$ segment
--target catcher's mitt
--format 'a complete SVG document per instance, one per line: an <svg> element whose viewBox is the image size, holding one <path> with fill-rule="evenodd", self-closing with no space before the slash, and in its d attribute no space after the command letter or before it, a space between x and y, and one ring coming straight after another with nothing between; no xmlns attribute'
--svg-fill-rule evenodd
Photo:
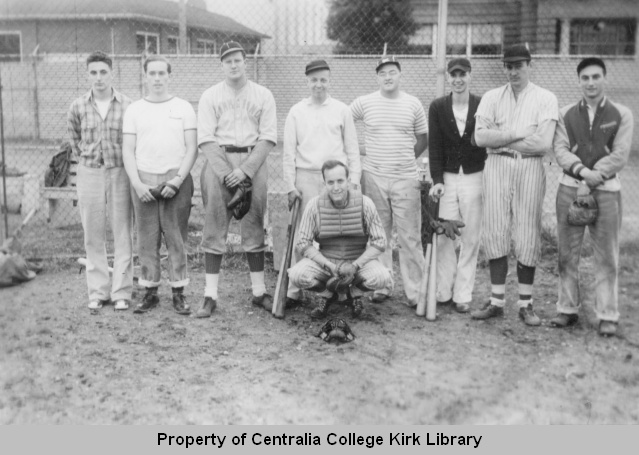
<svg viewBox="0 0 639 455"><path fill-rule="evenodd" d="M336 274L329 279L326 285L327 289L332 292L344 293L347 292L355 277L358 268L350 262L345 261L338 264L337 270Z"/></svg>
<svg viewBox="0 0 639 455"><path fill-rule="evenodd" d="M577 226L583 226L591 224L596 221L598 214L598 205L592 194L578 194L571 204L568 211L567 220L570 225Z"/></svg>
<svg viewBox="0 0 639 455"><path fill-rule="evenodd" d="M251 203L252 187L252 183L251 179L247 177L245 180L238 185L233 196L227 205L227 209L231 210L233 211L233 215L237 220L241 220L246 215L250 209Z"/></svg>
<svg viewBox="0 0 639 455"><path fill-rule="evenodd" d="M327 342L335 341L338 342L347 342L352 341L356 338L347 323L343 319L335 318L326 322L322 327L317 335L317 336Z"/></svg>

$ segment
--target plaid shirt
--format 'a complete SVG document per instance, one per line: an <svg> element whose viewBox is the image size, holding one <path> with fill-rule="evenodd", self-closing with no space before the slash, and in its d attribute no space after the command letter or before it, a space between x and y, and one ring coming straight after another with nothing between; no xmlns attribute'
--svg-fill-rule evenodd
<svg viewBox="0 0 639 455"><path fill-rule="evenodd" d="M105 121L100 115L92 94L92 90L74 101L71 105L67 116L68 136L74 151L81 164L88 167L97 168L103 167L108 168L123 167L122 148L122 129L124 112L131 103L131 99L112 88L112 97L110 106Z"/></svg>

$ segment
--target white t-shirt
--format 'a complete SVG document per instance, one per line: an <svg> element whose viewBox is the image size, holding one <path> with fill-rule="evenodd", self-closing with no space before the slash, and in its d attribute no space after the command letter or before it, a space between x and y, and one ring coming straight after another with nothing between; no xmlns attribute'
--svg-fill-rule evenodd
<svg viewBox="0 0 639 455"><path fill-rule="evenodd" d="M195 112L190 103L176 96L166 101L160 102L153 102L143 99L132 103L125 113L123 123L123 134L136 134L136 141L135 154L138 170L155 174L163 174L171 170L179 168L186 153L185 130L195 130L197 124Z"/></svg>
<svg viewBox="0 0 639 455"><path fill-rule="evenodd" d="M468 103L464 107L458 108L453 105L453 112L459 133L460 136L463 136L466 127L466 123L468 112Z"/></svg>
<svg viewBox="0 0 639 455"><path fill-rule="evenodd" d="M103 121L104 120L105 120L108 113L109 107L111 102L111 98L110 98L106 100L100 100L94 99L100 115Z"/></svg>

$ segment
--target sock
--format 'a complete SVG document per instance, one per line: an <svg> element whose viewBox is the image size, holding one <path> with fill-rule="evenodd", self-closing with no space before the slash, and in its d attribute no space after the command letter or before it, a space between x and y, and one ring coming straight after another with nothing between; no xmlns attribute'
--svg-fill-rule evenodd
<svg viewBox="0 0 639 455"><path fill-rule="evenodd" d="M508 269L508 260L506 255L500 258L489 260L491 284L491 297L498 299L503 300L505 296L505 286Z"/></svg>
<svg viewBox="0 0 639 455"><path fill-rule="evenodd" d="M205 253L205 264L206 274L219 274L221 266L223 255L210 253Z"/></svg>
<svg viewBox="0 0 639 455"><path fill-rule="evenodd" d="M219 273L205 273L206 280L205 291L204 293L205 297L210 297L217 301L218 297L218 291Z"/></svg>
<svg viewBox="0 0 639 455"><path fill-rule="evenodd" d="M517 264L517 273L519 285L519 300L521 301L532 300L532 290L534 279L535 272L536 268L524 265L519 262Z"/></svg>
<svg viewBox="0 0 639 455"><path fill-rule="evenodd" d="M248 262L250 272L264 272L264 252L259 252L257 253L246 253L246 255Z"/></svg>
<svg viewBox="0 0 639 455"><path fill-rule="evenodd" d="M252 285L252 290L253 296L259 297L263 295L266 291L265 283L264 278L264 270L257 272L250 272L250 276Z"/></svg>

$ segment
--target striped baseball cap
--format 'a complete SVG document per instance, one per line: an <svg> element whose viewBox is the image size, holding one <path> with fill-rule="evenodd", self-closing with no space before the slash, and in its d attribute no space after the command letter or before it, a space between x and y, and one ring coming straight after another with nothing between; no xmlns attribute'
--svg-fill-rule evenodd
<svg viewBox="0 0 639 455"><path fill-rule="evenodd" d="M232 41L229 42L226 42L221 46L220 51L220 59L223 60L225 56L231 53L240 51L246 57L246 53L242 46L238 42Z"/></svg>

